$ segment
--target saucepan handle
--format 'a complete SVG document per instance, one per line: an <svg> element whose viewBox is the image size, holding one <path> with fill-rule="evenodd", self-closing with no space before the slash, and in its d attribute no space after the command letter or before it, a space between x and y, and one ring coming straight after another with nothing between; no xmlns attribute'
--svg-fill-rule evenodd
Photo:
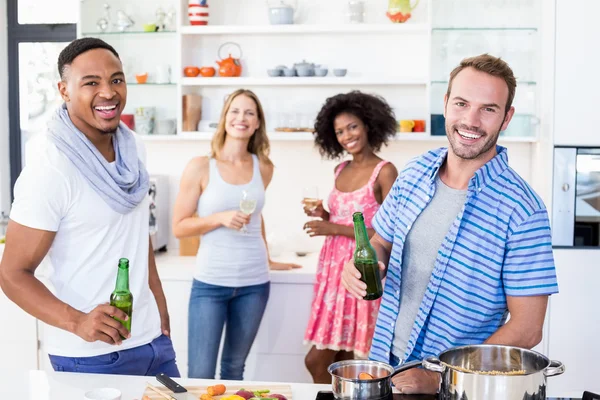
<svg viewBox="0 0 600 400"><path fill-rule="evenodd" d="M564 373L565 371L565 367L563 363L559 361L554 360L550 360L550 365L544 370L544 374L547 378L548 377L559 375Z"/></svg>
<svg viewBox="0 0 600 400"><path fill-rule="evenodd" d="M414 361L402 364L395 368L394 371L390 377L390 378L401 372L414 368L418 367L422 365L422 361L418 360L419 361Z"/></svg>
<svg viewBox="0 0 600 400"><path fill-rule="evenodd" d="M422 362L424 368L430 371L441 373L444 373L446 368L445 365L442 364L438 358L434 357L429 357Z"/></svg>

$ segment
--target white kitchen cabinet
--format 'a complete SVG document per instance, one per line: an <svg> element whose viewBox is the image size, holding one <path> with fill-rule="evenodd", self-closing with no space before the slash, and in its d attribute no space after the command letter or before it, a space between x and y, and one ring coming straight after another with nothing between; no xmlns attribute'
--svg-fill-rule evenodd
<svg viewBox="0 0 600 400"><path fill-rule="evenodd" d="M245 380L292 382L311 382L310 376L304 366L304 356L309 349L302 344L304 331L308 322L312 297L312 283L284 283L272 282L269 302L253 347L247 361L244 376ZM188 306L191 287L191 275L188 281L163 278L163 288L168 304L171 322L171 335L177 356L177 362L182 376L186 377L188 369L188 341ZM219 372L219 368L217 364L217 377Z"/></svg>
<svg viewBox="0 0 600 400"><path fill-rule="evenodd" d="M0 352L3 360L10 360L10 367L16 370L30 370L38 368L38 357L37 353L38 341L36 322L35 318L26 313L9 299L6 296L2 290L0 290L0 312L2 324L0 331ZM4 245L0 245L0 259L1 261Z"/></svg>
<svg viewBox="0 0 600 400"><path fill-rule="evenodd" d="M552 397L567 393L576 394L579 398L584 389L596 393L600 392L600 382L598 378L598 368L596 360L600 359L600 299L597 288L600 281L600 250L582 250L568 249L554 251L559 285L559 294L551 296L550 303L549 332L549 358L563 362L566 367L566 372L562 375L548 379L548 395Z"/></svg>
<svg viewBox="0 0 600 400"><path fill-rule="evenodd" d="M2 323L2 329L0 329L0 354L2 354L2 359L6 361L10 360L10 367L18 370L32 370L38 368L37 349L38 342L36 324L36 319L25 312L5 296L5 295L0 289L0 312Z"/></svg>
<svg viewBox="0 0 600 400"><path fill-rule="evenodd" d="M600 90L600 79L598 79L598 66L600 62L600 25L597 17L600 13L600 1L594 0L556 0L556 41L555 86L555 112L554 145L583 145L596 146L600 145L600 117L598 113L598 94Z"/></svg>

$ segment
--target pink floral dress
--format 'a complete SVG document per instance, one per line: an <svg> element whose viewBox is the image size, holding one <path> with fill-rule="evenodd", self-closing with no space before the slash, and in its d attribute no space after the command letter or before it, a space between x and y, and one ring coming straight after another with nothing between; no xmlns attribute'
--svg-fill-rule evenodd
<svg viewBox="0 0 600 400"><path fill-rule="evenodd" d="M313 298L311 314L305 334L304 343L316 346L317 349L327 349L339 351L353 351L358 358L368 357L381 299L375 301L357 300L346 291L341 282L341 275L344 264L354 256L355 240L344 236L327 236L320 253ZM362 210L367 228L372 227L371 222L379 207L374 194L374 184L381 169L388 161L382 161L375 167L367 184L361 188L352 192L341 192L335 186L327 200L330 213L329 221L341 225L353 226L352 213ZM342 169L349 164L349 160L340 165L335 174L336 181Z"/></svg>

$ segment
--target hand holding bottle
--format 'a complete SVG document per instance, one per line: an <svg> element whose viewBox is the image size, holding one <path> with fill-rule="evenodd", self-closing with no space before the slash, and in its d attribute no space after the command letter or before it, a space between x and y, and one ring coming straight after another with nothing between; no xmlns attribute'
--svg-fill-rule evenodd
<svg viewBox="0 0 600 400"><path fill-rule="evenodd" d="M363 299L367 294L366 290L367 286L361 279L361 274L359 270L355 267L353 258L344 265L341 277L342 284L347 291L352 295L358 299ZM378 264L380 273L382 274L385 272L386 268L385 264L379 260Z"/></svg>
<svg viewBox="0 0 600 400"><path fill-rule="evenodd" d="M124 321L128 321L129 317L125 312L116 307L105 304L101 304L88 313L81 313L80 317L75 322L75 329L73 333L88 342L101 341L110 344L120 345L122 341L121 337L130 338L130 332L120 322L113 318L114 317Z"/></svg>

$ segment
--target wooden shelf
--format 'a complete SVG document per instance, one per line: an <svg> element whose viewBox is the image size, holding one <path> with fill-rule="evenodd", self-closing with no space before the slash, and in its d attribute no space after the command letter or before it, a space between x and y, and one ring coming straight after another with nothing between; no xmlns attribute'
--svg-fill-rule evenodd
<svg viewBox="0 0 600 400"><path fill-rule="evenodd" d="M181 82L182 86L355 86L359 85L363 86L372 85L380 86L387 85L427 85L427 79L409 78L363 78L327 76L325 77L265 77L261 78L251 77L236 77L232 78L222 77L189 77L181 78Z"/></svg>
<svg viewBox="0 0 600 400"><path fill-rule="evenodd" d="M428 24L415 23L397 24L390 23L388 24L346 24L332 25L302 24L280 25L217 25L195 26L184 26L180 28L181 35L213 35L236 34L328 34L357 34L380 33L421 33L425 34L429 32L430 28Z"/></svg>

